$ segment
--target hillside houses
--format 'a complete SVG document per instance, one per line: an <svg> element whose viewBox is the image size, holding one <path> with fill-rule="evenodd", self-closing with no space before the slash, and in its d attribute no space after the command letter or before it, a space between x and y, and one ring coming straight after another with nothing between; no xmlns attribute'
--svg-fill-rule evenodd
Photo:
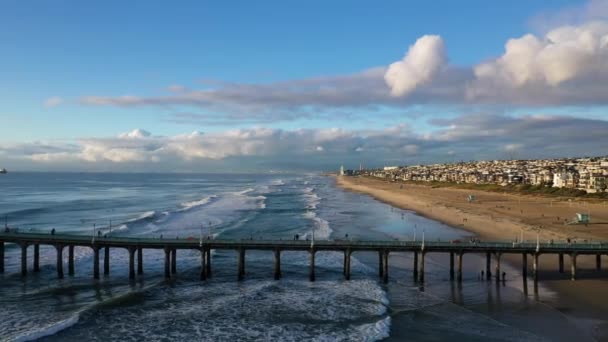
<svg viewBox="0 0 608 342"><path fill-rule="evenodd" d="M446 182L507 185L528 184L536 186L548 186L583 190L590 193L607 191L608 183L608 157L528 160L503 160L463 162L448 164L416 165L359 171L363 174L371 176L393 180L432 182Z"/></svg>

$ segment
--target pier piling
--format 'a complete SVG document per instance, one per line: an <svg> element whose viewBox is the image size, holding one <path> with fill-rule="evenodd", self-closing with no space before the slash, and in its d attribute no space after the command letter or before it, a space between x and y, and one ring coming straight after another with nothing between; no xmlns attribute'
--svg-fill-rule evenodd
<svg viewBox="0 0 608 342"><path fill-rule="evenodd" d="M576 253L572 253L571 256L571 280L576 280L576 263L577 255Z"/></svg>
<svg viewBox="0 0 608 342"><path fill-rule="evenodd" d="M169 248L165 248L164 250L165 254L164 268L165 278L167 279L171 278L170 263L171 265L171 251Z"/></svg>
<svg viewBox="0 0 608 342"><path fill-rule="evenodd" d="M137 273L138 275L142 275L143 273L143 247L142 249L141 247L137 249L137 256L138 260L137 265Z"/></svg>
<svg viewBox="0 0 608 342"><path fill-rule="evenodd" d="M527 280L528 268L528 264L527 253L522 253L522 276L524 293L527 294Z"/></svg>
<svg viewBox="0 0 608 342"><path fill-rule="evenodd" d="M206 272L206 263L205 259L206 253L205 249L201 249L201 262L200 279L202 280L206 280L207 277Z"/></svg>
<svg viewBox="0 0 608 342"><path fill-rule="evenodd" d="M0 273L4 273L5 269L5 249L4 245L5 245L4 241L0 241Z"/></svg>
<svg viewBox="0 0 608 342"><path fill-rule="evenodd" d="M491 278L491 254L490 252L486 252L486 272L485 270L486 276L486 280L490 280Z"/></svg>
<svg viewBox="0 0 608 342"><path fill-rule="evenodd" d="M564 257L563 253L559 253L559 273L564 273Z"/></svg>
<svg viewBox="0 0 608 342"><path fill-rule="evenodd" d="M176 249L172 249L171 252L171 274L176 274L176 267L177 261L176 263L177 258Z"/></svg>
<svg viewBox="0 0 608 342"><path fill-rule="evenodd" d="M211 278L212 274L211 261L211 249L209 248L207 249L206 250L206 256L205 260L206 264L206 274L207 278Z"/></svg>
<svg viewBox="0 0 608 342"><path fill-rule="evenodd" d="M34 244L34 254L33 267L33 271L35 272L39 272L39 244L35 243L37 244Z"/></svg>
<svg viewBox="0 0 608 342"><path fill-rule="evenodd" d="M457 280L459 283L462 282L462 265L463 257L463 253L462 251L457 253Z"/></svg>
<svg viewBox="0 0 608 342"><path fill-rule="evenodd" d="M454 280L454 252L450 252L450 280Z"/></svg>
<svg viewBox="0 0 608 342"><path fill-rule="evenodd" d="M73 245L69 245L68 248L68 274L71 276L75 275L74 274L74 247Z"/></svg>
<svg viewBox="0 0 608 342"><path fill-rule="evenodd" d="M57 254L56 262L56 266L58 278L61 279L64 277L63 266L63 258L62 254L63 250L63 245L56 245L56 256Z"/></svg>
<svg viewBox="0 0 608 342"><path fill-rule="evenodd" d="M420 270L419 281L422 283L424 283L425 270L425 252L421 252L420 259Z"/></svg>
<svg viewBox="0 0 608 342"><path fill-rule="evenodd" d="M238 252L238 280L240 281L244 279L245 271L245 249L241 248L240 248Z"/></svg>
<svg viewBox="0 0 608 342"><path fill-rule="evenodd" d="M414 280L417 280L418 278L418 252L416 251L414 251L414 265L413 274Z"/></svg>
<svg viewBox="0 0 608 342"><path fill-rule="evenodd" d="M105 276L109 275L110 269L110 248L106 246L104 249L104 274Z"/></svg>
<svg viewBox="0 0 608 342"><path fill-rule="evenodd" d="M346 269L345 278L346 280L350 280L351 276L351 253L352 253L350 249L348 249L345 251Z"/></svg>
<svg viewBox="0 0 608 342"><path fill-rule="evenodd" d="M274 278L275 280L279 280L281 277L281 253L280 249L275 249L274 254Z"/></svg>
<svg viewBox="0 0 608 342"><path fill-rule="evenodd" d="M600 272L601 270L601 254L597 254L596 257L596 271Z"/></svg>
<svg viewBox="0 0 608 342"><path fill-rule="evenodd" d="M129 278L130 280L134 280L135 278L135 248L131 247L128 248L129 256Z"/></svg>
<svg viewBox="0 0 608 342"><path fill-rule="evenodd" d="M383 277L383 256L382 251L378 251L378 258L379 264L378 268L379 278L382 279Z"/></svg>
<svg viewBox="0 0 608 342"><path fill-rule="evenodd" d="M21 244L21 274L22 276L26 276L27 274L27 250L28 246L26 243L22 243L24 244Z"/></svg>
<svg viewBox="0 0 608 342"><path fill-rule="evenodd" d="M385 284L388 283L389 275L388 276L388 271L389 251L387 250L385 250L383 254L384 254L383 259L383 264L384 268L383 273L383 281Z"/></svg>
<svg viewBox="0 0 608 342"><path fill-rule="evenodd" d="M495 253L495 262L496 260L495 268L496 278L496 282L499 282L501 277L500 269L500 265L501 253Z"/></svg>
<svg viewBox="0 0 608 342"><path fill-rule="evenodd" d="M315 275L315 255L316 251L313 249L311 250L310 251L310 260L309 279L310 281L314 281L316 280Z"/></svg>
<svg viewBox="0 0 608 342"><path fill-rule="evenodd" d="M93 246L94 256L94 265L93 267L94 279L99 279L99 254L100 248L97 246Z"/></svg>

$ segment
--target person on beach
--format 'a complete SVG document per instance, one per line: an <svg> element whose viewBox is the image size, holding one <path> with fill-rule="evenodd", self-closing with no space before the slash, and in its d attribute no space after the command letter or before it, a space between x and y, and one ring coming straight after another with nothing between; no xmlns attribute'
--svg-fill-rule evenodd
<svg viewBox="0 0 608 342"><path fill-rule="evenodd" d="M51 235L55 235L55 229L54 227L51 231Z"/></svg>

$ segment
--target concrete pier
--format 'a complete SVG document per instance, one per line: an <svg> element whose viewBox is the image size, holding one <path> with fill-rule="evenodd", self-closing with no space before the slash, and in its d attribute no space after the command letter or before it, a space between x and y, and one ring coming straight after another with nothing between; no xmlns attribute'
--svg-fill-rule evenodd
<svg viewBox="0 0 608 342"><path fill-rule="evenodd" d="M39 244L35 243L37 244L34 244L34 255L33 266L33 270L34 272L38 272L40 271L39 266Z"/></svg>
<svg viewBox="0 0 608 342"><path fill-rule="evenodd" d="M384 266L383 275L383 281L385 284L388 283L389 276L388 272L389 260L389 251L387 250L386 249L383 253L383 268Z"/></svg>
<svg viewBox="0 0 608 342"><path fill-rule="evenodd" d="M206 264L206 274L207 278L211 278L212 277L211 258L211 250L212 249L208 248L206 250L206 256L205 260Z"/></svg>
<svg viewBox="0 0 608 342"><path fill-rule="evenodd" d="M109 275L110 271L110 248L106 246L104 249L104 272L103 272L105 276Z"/></svg>
<svg viewBox="0 0 608 342"><path fill-rule="evenodd" d="M601 270L601 254L597 254L596 257L596 271L600 272Z"/></svg>
<svg viewBox="0 0 608 342"><path fill-rule="evenodd" d="M176 249L172 249L171 252L171 274L176 274L176 270L177 270L176 266L177 262L177 258Z"/></svg>
<svg viewBox="0 0 608 342"><path fill-rule="evenodd" d="M576 273L577 269L576 264L577 255L576 253L572 253L571 256L571 280L576 280Z"/></svg>
<svg viewBox="0 0 608 342"><path fill-rule="evenodd" d="M165 248L164 250L165 254L164 263L164 270L165 278L171 278L170 263L171 265L171 251L169 248Z"/></svg>
<svg viewBox="0 0 608 342"><path fill-rule="evenodd" d="M142 275L143 273L143 248L138 248L137 251L137 260L138 258L137 267L137 273L138 275Z"/></svg>
<svg viewBox="0 0 608 342"><path fill-rule="evenodd" d="M27 251L28 245L26 244L21 244L21 274L22 276L26 276L27 274Z"/></svg>
<svg viewBox="0 0 608 342"><path fill-rule="evenodd" d="M490 252L486 252L486 271L485 269L486 276L486 280L490 280L491 278L492 273L491 272L491 254Z"/></svg>
<svg viewBox="0 0 608 342"><path fill-rule="evenodd" d="M281 252L279 249L275 249L274 254L274 278L275 280L279 280L281 277Z"/></svg>
<svg viewBox="0 0 608 342"><path fill-rule="evenodd" d="M129 278L130 280L134 280L135 278L135 248L132 248L132 247L128 249L129 257Z"/></svg>
<svg viewBox="0 0 608 342"><path fill-rule="evenodd" d="M454 280L454 252L450 252L450 280Z"/></svg>
<svg viewBox="0 0 608 342"><path fill-rule="evenodd" d="M420 252L420 268L419 281L422 283L424 283L425 270L425 252Z"/></svg>
<svg viewBox="0 0 608 342"><path fill-rule="evenodd" d="M74 246L72 245L71 244L68 248L68 274L71 276L73 276L75 272L74 271Z"/></svg>
<svg viewBox="0 0 608 342"><path fill-rule="evenodd" d="M94 258L94 265L93 267L94 279L99 279L99 254L100 248L97 246L93 246Z"/></svg>
<svg viewBox="0 0 608 342"><path fill-rule="evenodd" d="M564 273L564 257L563 253L559 253L559 273Z"/></svg>
<svg viewBox="0 0 608 342"><path fill-rule="evenodd" d="M462 270L463 252L458 252L457 257L457 280L459 283L462 282Z"/></svg>
<svg viewBox="0 0 608 342"><path fill-rule="evenodd" d="M238 280L240 281L244 279L245 271L245 250L241 248L238 252Z"/></svg>
<svg viewBox="0 0 608 342"><path fill-rule="evenodd" d="M309 279L310 281L314 281L316 280L315 273L315 256L316 252L313 248L309 253L310 253L310 260Z"/></svg>
<svg viewBox="0 0 608 342"><path fill-rule="evenodd" d="M56 256L57 254L56 262L56 266L58 278L61 279L64 277L63 266L63 257L62 253L64 248L63 245L56 245Z"/></svg>

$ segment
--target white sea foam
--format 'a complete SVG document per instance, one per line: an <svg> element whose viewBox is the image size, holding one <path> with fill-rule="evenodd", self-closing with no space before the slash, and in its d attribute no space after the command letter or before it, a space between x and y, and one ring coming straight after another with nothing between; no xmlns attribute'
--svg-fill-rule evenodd
<svg viewBox="0 0 608 342"><path fill-rule="evenodd" d="M199 200L187 202L182 203L181 205L183 208L177 211L185 211L198 207L208 204L212 201L218 197L216 195L212 195L203 198Z"/></svg>
<svg viewBox="0 0 608 342"><path fill-rule="evenodd" d="M328 239L333 231L330 227L329 222L317 216L316 212L312 211L307 211L302 215L306 218L312 220L314 225L315 239L325 240ZM312 238L311 232L306 232L302 235L304 239L308 238Z"/></svg>
<svg viewBox="0 0 608 342"><path fill-rule="evenodd" d="M145 212L138 217L125 221L128 223L134 222L151 218L155 216L157 212L153 211L149 211Z"/></svg>
<svg viewBox="0 0 608 342"><path fill-rule="evenodd" d="M53 335L60 331L68 328L78 323L80 314L77 312L69 317L65 319L55 323L29 331L23 335L17 336L14 339L15 342L33 341L44 337Z"/></svg>

